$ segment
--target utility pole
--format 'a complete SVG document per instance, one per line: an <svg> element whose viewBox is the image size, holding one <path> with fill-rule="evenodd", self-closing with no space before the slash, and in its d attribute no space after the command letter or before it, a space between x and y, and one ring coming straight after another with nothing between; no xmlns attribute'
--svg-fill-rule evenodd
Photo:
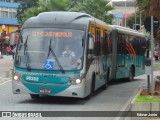
<svg viewBox="0 0 160 120"><path fill-rule="evenodd" d="M151 76L152 88L152 92L153 94L155 83L153 77L153 54L154 48L153 43L154 39L153 34L154 31L153 26L153 16L151 16L151 24L150 22L151 26L151 42L150 40L151 44Z"/></svg>
<svg viewBox="0 0 160 120"><path fill-rule="evenodd" d="M151 58L150 59L151 63L150 61L151 65L150 69L151 83L151 87L152 87L151 91L152 95L154 90L155 84L155 82L153 78L153 59L154 45L154 37L153 33L159 28L159 21L156 17L150 16L146 18L144 22L145 29L148 31L150 31L151 41L150 39L151 53Z"/></svg>
<svg viewBox="0 0 160 120"><path fill-rule="evenodd" d="M126 26L126 0L125 1L125 28Z"/></svg>
<svg viewBox="0 0 160 120"><path fill-rule="evenodd" d="M136 19L136 5L135 8L135 31L136 29L136 22L137 24Z"/></svg>
<svg viewBox="0 0 160 120"><path fill-rule="evenodd" d="M140 13L140 29L142 24L141 15L141 11Z"/></svg>

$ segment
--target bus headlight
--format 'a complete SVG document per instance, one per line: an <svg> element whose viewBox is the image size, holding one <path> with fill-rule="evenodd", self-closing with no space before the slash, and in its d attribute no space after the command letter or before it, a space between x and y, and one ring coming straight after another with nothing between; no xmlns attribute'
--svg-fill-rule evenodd
<svg viewBox="0 0 160 120"><path fill-rule="evenodd" d="M18 80L20 78L16 75L14 75L13 79L16 80Z"/></svg>
<svg viewBox="0 0 160 120"><path fill-rule="evenodd" d="M72 79L72 84L80 84L81 83L81 79L74 79L73 81Z"/></svg>
<svg viewBox="0 0 160 120"><path fill-rule="evenodd" d="M76 81L76 84L80 84L81 82L81 80L80 79L76 79L75 83Z"/></svg>

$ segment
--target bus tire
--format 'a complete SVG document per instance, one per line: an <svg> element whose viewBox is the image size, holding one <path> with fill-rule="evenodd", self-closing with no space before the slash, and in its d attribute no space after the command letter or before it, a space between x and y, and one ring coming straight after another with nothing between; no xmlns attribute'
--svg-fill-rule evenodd
<svg viewBox="0 0 160 120"><path fill-rule="evenodd" d="M39 95L35 94L30 94L31 98L34 99L38 99L39 97Z"/></svg>
<svg viewBox="0 0 160 120"><path fill-rule="evenodd" d="M133 67L131 67L129 73L128 81L133 81L134 79L135 72Z"/></svg>
<svg viewBox="0 0 160 120"><path fill-rule="evenodd" d="M89 100L91 96L91 94L90 94L84 98L82 99L85 100Z"/></svg>

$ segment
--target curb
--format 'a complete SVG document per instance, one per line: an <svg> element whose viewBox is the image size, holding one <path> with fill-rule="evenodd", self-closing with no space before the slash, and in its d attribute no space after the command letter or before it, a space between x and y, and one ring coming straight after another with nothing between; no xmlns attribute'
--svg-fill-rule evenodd
<svg viewBox="0 0 160 120"><path fill-rule="evenodd" d="M10 77L0 77L0 80L5 80L12 79L11 75Z"/></svg>
<svg viewBox="0 0 160 120"><path fill-rule="evenodd" d="M131 103L136 95L138 94L141 89L142 88L137 88L130 97L126 103L122 108L117 116L114 120L124 120L125 118L125 116L126 118L129 111L130 113Z"/></svg>
<svg viewBox="0 0 160 120"><path fill-rule="evenodd" d="M0 85L2 85L12 80L12 77L6 77L8 78L2 77L0 77Z"/></svg>

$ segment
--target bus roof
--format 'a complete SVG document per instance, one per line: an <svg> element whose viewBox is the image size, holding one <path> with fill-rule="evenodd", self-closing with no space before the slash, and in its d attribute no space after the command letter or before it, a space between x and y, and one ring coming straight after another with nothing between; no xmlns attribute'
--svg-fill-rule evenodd
<svg viewBox="0 0 160 120"><path fill-rule="evenodd" d="M138 31L128 28L120 26L112 25L108 25L114 29L117 29L119 33L121 33L133 35L141 37L145 37L146 36L142 33Z"/></svg>
<svg viewBox="0 0 160 120"><path fill-rule="evenodd" d="M94 18L93 17L85 13L78 12L74 12L60 11L56 11L52 12L45 12L41 13L37 16L29 18L24 24L23 27L54 27L59 26L60 28L60 26L68 28L66 27L73 27L72 25L76 24L77 26L77 24L82 25L88 25L90 19Z"/></svg>

